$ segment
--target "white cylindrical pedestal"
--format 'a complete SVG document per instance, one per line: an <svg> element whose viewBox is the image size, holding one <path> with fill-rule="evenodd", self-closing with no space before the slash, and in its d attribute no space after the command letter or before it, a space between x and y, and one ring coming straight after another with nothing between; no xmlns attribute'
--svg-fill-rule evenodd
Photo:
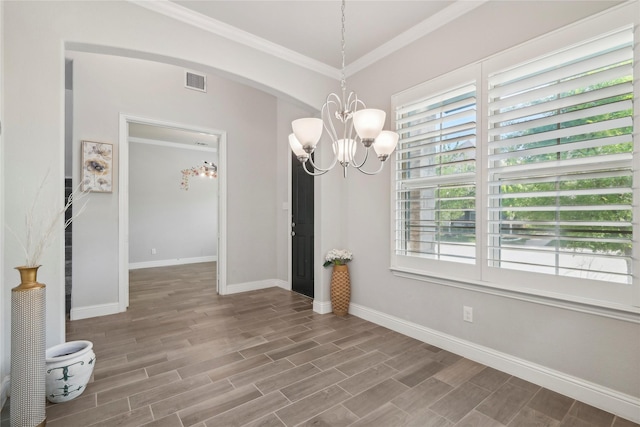
<svg viewBox="0 0 640 427"><path fill-rule="evenodd" d="M24 274L21 269L22 283L17 287L12 289L11 307L12 311L11 336L11 385L10 412L11 426L28 427L46 425L45 396L45 353L46 349L45 332L46 306L46 286L35 281L35 272Z"/></svg>

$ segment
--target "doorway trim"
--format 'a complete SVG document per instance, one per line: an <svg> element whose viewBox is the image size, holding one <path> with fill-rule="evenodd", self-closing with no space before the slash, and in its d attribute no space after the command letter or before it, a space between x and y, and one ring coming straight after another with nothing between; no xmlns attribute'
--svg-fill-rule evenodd
<svg viewBox="0 0 640 427"><path fill-rule="evenodd" d="M226 214L227 210L226 171L226 146L227 136L225 131L203 128L203 127L154 119L127 114L120 112L119 117L118 174L119 208L119 221L118 228L119 266L118 307L120 312L125 312L129 304L129 138L128 123L135 123L166 127L182 130L206 133L219 136L218 155L218 253L216 287L219 294L223 295L227 293L226 263L227 245L227 219Z"/></svg>

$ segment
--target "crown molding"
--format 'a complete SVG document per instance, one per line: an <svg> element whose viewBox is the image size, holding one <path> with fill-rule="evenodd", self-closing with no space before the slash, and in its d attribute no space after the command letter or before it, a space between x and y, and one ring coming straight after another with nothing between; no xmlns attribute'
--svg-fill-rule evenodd
<svg viewBox="0 0 640 427"><path fill-rule="evenodd" d="M339 81L341 74L340 70L267 40L242 30L179 5L168 0L147 1L143 0L128 0L132 3L145 8L196 27L238 43L239 43L316 72Z"/></svg>
<svg viewBox="0 0 640 427"><path fill-rule="evenodd" d="M257 50L326 76L337 80L341 80L341 70L250 33L167 0L129 0L130 2L147 9L164 15ZM408 45L485 3L490 0L482 0L470 1L456 0L449 6L361 57L345 67L345 77L350 76L364 69L383 58Z"/></svg>
<svg viewBox="0 0 640 427"><path fill-rule="evenodd" d="M217 153L217 148L213 147L201 146L193 145L182 143L178 143L153 139L144 138L136 137L129 137L127 141L134 143L139 143L166 147L180 149L208 152Z"/></svg>
<svg viewBox="0 0 640 427"><path fill-rule="evenodd" d="M364 69L383 58L412 43L480 6L490 0L465 1L457 0L442 10L414 26L368 53L354 61L345 67L345 75L350 76Z"/></svg>

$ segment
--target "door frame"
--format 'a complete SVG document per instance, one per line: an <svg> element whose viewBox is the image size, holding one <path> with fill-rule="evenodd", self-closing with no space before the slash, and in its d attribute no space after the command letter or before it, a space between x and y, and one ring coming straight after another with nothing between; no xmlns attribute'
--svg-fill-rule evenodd
<svg viewBox="0 0 640 427"><path fill-rule="evenodd" d="M119 234L118 238L119 256L119 275L118 298L119 311L124 313L129 305L129 128L128 123L138 123L148 125L167 127L181 130L207 133L219 136L218 153L218 252L216 288L219 294L223 295L227 293L227 264L226 260L227 248L227 219L226 214L227 210L226 171L226 144L227 136L225 131L205 128L198 126L155 119L120 113L119 118L118 172L119 210Z"/></svg>
<svg viewBox="0 0 640 427"><path fill-rule="evenodd" d="M288 290L292 291L293 285L292 264L293 260L292 247L292 226L291 228L292 220L292 214L293 210L292 201L292 157L290 154L290 149L286 146L287 160L287 168L288 172L287 177L287 225L286 227L288 235L287 240L287 280Z"/></svg>
<svg viewBox="0 0 640 427"><path fill-rule="evenodd" d="M294 208L293 197L293 170L295 162L297 162L293 153L289 150L286 151L289 155L288 166L288 192L289 208L288 215L288 228L289 234L288 239L288 248L289 258L288 269L289 290L294 291L293 286L293 282L294 278L293 273L293 260L294 256L293 249L293 212ZM315 177L312 177L311 185L313 189L314 196L313 199L314 207L312 215L313 215L313 231L314 241L312 251L314 253L310 262L314 265L311 267L313 278L313 287L312 291L313 295L312 299L316 300L316 279L317 275L316 268L318 263L316 263L315 259L317 252L315 235L317 235L316 225L317 209L317 204L316 195L317 197L316 181ZM304 166L299 166L304 169Z"/></svg>

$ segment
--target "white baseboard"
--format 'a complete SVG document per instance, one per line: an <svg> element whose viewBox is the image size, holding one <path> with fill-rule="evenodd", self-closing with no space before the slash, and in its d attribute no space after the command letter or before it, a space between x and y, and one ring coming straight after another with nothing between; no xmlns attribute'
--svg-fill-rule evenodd
<svg viewBox="0 0 640 427"><path fill-rule="evenodd" d="M205 257L182 258L151 261L133 263L129 263L129 270L132 270L146 268L159 267L179 265L188 264L208 262L217 262L217 256L203 256Z"/></svg>
<svg viewBox="0 0 640 427"><path fill-rule="evenodd" d="M278 281L274 279L269 280L264 280L251 282L247 282L235 284L231 284L226 286L226 294L232 294L263 289L277 286L279 287Z"/></svg>
<svg viewBox="0 0 640 427"><path fill-rule="evenodd" d="M0 409L4 407L5 404L9 394L10 386L10 378L9 376L5 376L2 380L2 382L0 386Z"/></svg>
<svg viewBox="0 0 640 427"><path fill-rule="evenodd" d="M84 307L72 308L70 312L70 320L77 320L101 316L115 314L119 312L119 303L112 303L108 304L104 304Z"/></svg>
<svg viewBox="0 0 640 427"><path fill-rule="evenodd" d="M313 311L320 314L327 314L332 312L332 306L330 301L325 301L323 302L315 300L313 302Z"/></svg>
<svg viewBox="0 0 640 427"><path fill-rule="evenodd" d="M363 306L351 303L349 313L356 316L419 340L523 379L632 421L640 424L640 398L619 392L552 369L449 335ZM314 300L314 311L318 311Z"/></svg>
<svg viewBox="0 0 640 427"><path fill-rule="evenodd" d="M278 279L269 279L265 280L227 285L226 288L225 294L233 294L257 290L265 289L273 287L278 287L286 290L291 291L291 285L286 281Z"/></svg>

